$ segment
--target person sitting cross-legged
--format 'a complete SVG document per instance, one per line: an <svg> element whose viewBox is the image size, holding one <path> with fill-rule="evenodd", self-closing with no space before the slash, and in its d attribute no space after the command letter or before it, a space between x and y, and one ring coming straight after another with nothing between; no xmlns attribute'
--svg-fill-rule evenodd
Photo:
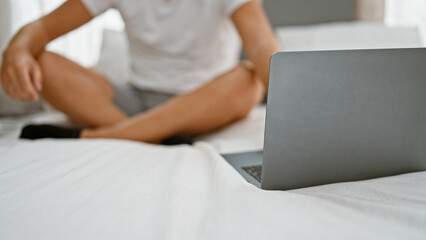
<svg viewBox="0 0 426 240"><path fill-rule="evenodd" d="M260 2L256 0L116 0L68 0L53 12L23 27L14 37L4 52L0 78L5 92L14 98L23 101L35 101L42 97L53 106L64 113L82 128L70 128L47 125L29 125L23 129L21 137L30 139L47 138L104 138L125 139L153 143L173 143L173 136L192 136L212 131L244 118L264 97L268 81L269 59L273 53L280 50L278 43ZM123 17L129 42L132 72L128 84L124 86L115 85L100 73L85 68L66 58L45 50L45 46L51 41L83 25L109 8L117 8ZM240 38L249 61L239 63ZM190 142L191 138L184 138L178 141Z"/></svg>

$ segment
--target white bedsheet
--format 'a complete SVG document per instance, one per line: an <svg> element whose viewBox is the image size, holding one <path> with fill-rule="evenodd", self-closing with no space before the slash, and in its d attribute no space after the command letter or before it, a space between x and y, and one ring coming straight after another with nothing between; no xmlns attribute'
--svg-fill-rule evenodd
<svg viewBox="0 0 426 240"><path fill-rule="evenodd" d="M252 110L246 119L242 120L215 132L198 137L196 140L207 142L213 146L220 154L226 154L247 152L263 150L264 137L266 113L266 106L262 105Z"/></svg>
<svg viewBox="0 0 426 240"><path fill-rule="evenodd" d="M260 190L249 184L223 160L212 146L206 143L197 143L195 147L183 146L167 148L132 142L107 140L65 141L44 140L35 142L16 142L0 146L0 239L144 239L351 239L426 239L426 172L416 173L360 182L344 183L284 192L270 192Z"/></svg>

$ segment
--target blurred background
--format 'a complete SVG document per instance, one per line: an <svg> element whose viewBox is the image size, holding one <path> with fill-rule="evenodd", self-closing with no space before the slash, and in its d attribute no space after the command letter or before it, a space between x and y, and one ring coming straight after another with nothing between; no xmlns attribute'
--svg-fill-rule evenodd
<svg viewBox="0 0 426 240"><path fill-rule="evenodd" d="M103 29L110 29L119 31L125 29L120 14L115 10L110 10L83 27L53 42L49 45L49 49L63 54L86 66L93 65L98 61ZM1 18L0 27L1 39L0 46L4 47L7 43L10 37L24 25L50 12L66 0L0 0L0 12Z"/></svg>
<svg viewBox="0 0 426 240"><path fill-rule="evenodd" d="M109 10L87 25L55 41L49 45L49 49L62 54L86 66L91 66L96 64L99 60L102 41L102 36L105 29L117 31L121 31L125 28L120 15L117 10ZM418 28L422 41L426 40L426 0L357 0L357 9L355 15L357 20L362 21L369 21L382 22L388 26L410 26ZM7 43L10 37L21 27L25 24L51 11L65 1L63 0L0 0L0 48L2 49Z"/></svg>

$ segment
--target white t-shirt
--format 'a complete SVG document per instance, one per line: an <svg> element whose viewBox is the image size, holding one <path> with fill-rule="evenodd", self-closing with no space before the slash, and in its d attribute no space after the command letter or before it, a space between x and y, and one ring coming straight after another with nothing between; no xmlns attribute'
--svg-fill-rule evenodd
<svg viewBox="0 0 426 240"><path fill-rule="evenodd" d="M234 67L237 63L241 47L241 41L231 21L230 17L235 10L250 0L81 0L94 17L111 8L119 9L125 23L125 27L129 42L132 72L130 82L139 88L172 93L184 93L195 89Z"/></svg>

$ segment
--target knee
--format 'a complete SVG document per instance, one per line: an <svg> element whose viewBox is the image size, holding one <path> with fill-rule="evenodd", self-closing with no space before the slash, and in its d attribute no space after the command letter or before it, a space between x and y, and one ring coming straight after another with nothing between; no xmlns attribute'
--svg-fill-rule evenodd
<svg viewBox="0 0 426 240"><path fill-rule="evenodd" d="M54 53L46 51L43 51L36 59L41 69L43 76L43 81L45 85L46 81L47 80L51 79L50 76L57 68L57 61L55 60L56 56Z"/></svg>
<svg viewBox="0 0 426 240"><path fill-rule="evenodd" d="M102 91L103 94L111 101L114 97L114 88L104 76L93 69L87 69L68 59L55 53L44 51L36 59L40 66L43 76L43 85L47 85L49 89L53 90L58 88L71 87L73 90L82 84L88 84L93 87L94 86Z"/></svg>
<svg viewBox="0 0 426 240"><path fill-rule="evenodd" d="M261 102L264 96L265 92L264 88L260 79L249 69L245 68L245 66L240 66L243 67L241 77L229 81L234 81L234 84L231 84L224 98L233 114L236 120L240 120L246 118L250 111Z"/></svg>
<svg viewBox="0 0 426 240"><path fill-rule="evenodd" d="M36 59L42 69L44 69L50 66L54 63L55 54L51 52L45 51L43 51Z"/></svg>

